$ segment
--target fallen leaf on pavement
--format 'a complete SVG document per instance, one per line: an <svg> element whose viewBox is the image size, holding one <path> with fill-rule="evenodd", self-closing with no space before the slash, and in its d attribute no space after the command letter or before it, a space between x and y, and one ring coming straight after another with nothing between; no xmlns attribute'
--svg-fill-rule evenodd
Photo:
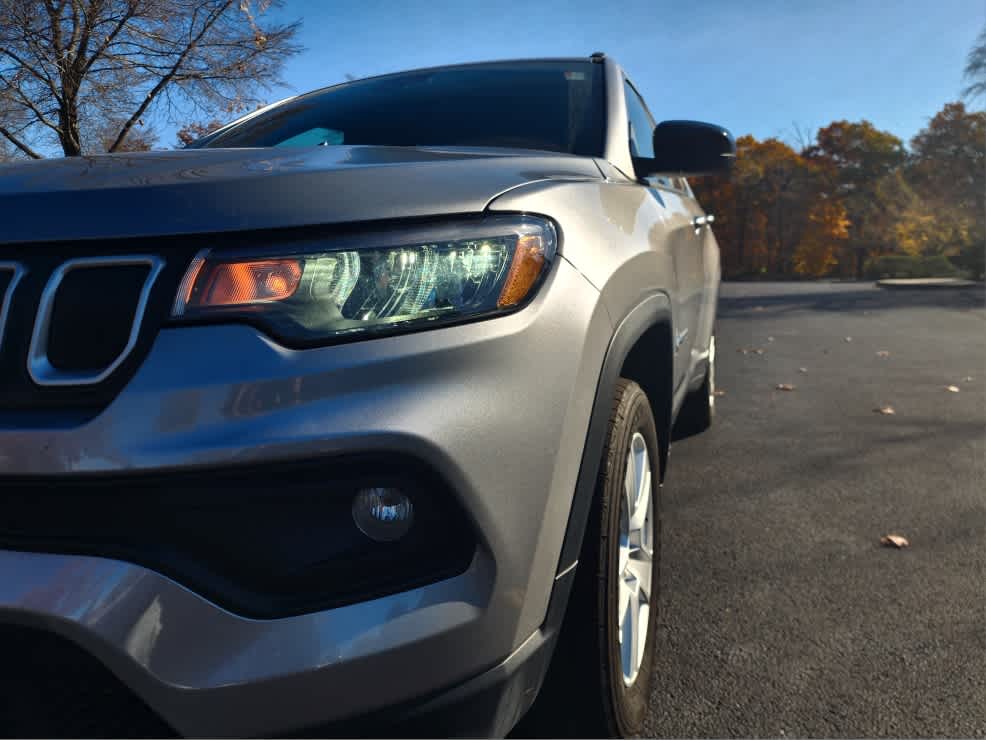
<svg viewBox="0 0 986 740"><path fill-rule="evenodd" d="M800 367L799 370L800 373L804 374L808 372L808 369L805 367Z"/></svg>
<svg viewBox="0 0 986 740"><path fill-rule="evenodd" d="M851 336L847 336L844 340L846 342L851 342L853 341Z"/></svg>
<svg viewBox="0 0 986 740"><path fill-rule="evenodd" d="M884 546L897 548L898 549L909 547L909 541L901 535L895 534L888 534L880 538L880 544Z"/></svg>
<svg viewBox="0 0 986 740"><path fill-rule="evenodd" d="M970 376L968 376L964 378L964 382L970 382L974 381L974 377Z"/></svg>
<svg viewBox="0 0 986 740"><path fill-rule="evenodd" d="M768 335L767 340L770 343L774 342L774 337Z"/></svg>
<svg viewBox="0 0 986 740"><path fill-rule="evenodd" d="M754 350L755 354L759 355L763 355L764 354L764 350L760 348Z"/></svg>
<svg viewBox="0 0 986 740"><path fill-rule="evenodd" d="M885 350L881 350L876 352L876 356L879 357L884 358L889 356L890 352Z"/></svg>
<svg viewBox="0 0 986 740"><path fill-rule="evenodd" d="M873 409L874 413L879 413L885 415L894 415L895 411L893 407L889 406L884 406Z"/></svg>
<svg viewBox="0 0 986 740"><path fill-rule="evenodd" d="M716 389L712 394L716 397L720 397L725 395L726 391L722 389Z"/></svg>
<svg viewBox="0 0 986 740"><path fill-rule="evenodd" d="M795 390L795 386L791 384L782 383L777 385L775 389L785 391L791 391Z"/></svg>
<svg viewBox="0 0 986 740"><path fill-rule="evenodd" d="M752 310L757 312L766 310L765 309L765 307L761 306L755 306Z"/></svg>
<svg viewBox="0 0 986 740"><path fill-rule="evenodd" d="M945 390L950 391L948 392L956 393L960 392L960 388L954 385L949 385L945 387Z"/></svg>

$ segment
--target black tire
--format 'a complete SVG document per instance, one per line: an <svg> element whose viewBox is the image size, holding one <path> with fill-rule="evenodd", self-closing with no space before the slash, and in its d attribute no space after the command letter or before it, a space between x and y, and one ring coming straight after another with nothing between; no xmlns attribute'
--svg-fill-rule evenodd
<svg viewBox="0 0 986 740"><path fill-rule="evenodd" d="M715 413L715 336L710 337L710 347L709 362L700 388L688 394L683 402L674 426L673 439L677 440L699 434L710 428L713 422Z"/></svg>
<svg viewBox="0 0 986 740"><path fill-rule="evenodd" d="M594 500L577 569L573 590L549 671L536 703L515 734L532 737L632 737L642 735L651 691L656 636L660 549L660 476L656 425L646 395L636 383L620 378L615 391L606 444L600 466ZM648 619L643 655L637 676L629 687L624 681L618 637L618 574L621 504L631 441L638 431L646 444L651 480L653 551Z"/></svg>

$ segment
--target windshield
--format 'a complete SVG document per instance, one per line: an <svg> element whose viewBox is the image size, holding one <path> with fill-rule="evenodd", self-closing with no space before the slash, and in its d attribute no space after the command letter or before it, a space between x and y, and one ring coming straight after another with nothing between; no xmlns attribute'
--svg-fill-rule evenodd
<svg viewBox="0 0 986 740"><path fill-rule="evenodd" d="M341 85L301 96L245 121L199 145L209 147L324 146L328 145L461 146L525 148L592 156L602 155L604 104L601 65L578 61L554 61L473 65L397 74Z"/></svg>

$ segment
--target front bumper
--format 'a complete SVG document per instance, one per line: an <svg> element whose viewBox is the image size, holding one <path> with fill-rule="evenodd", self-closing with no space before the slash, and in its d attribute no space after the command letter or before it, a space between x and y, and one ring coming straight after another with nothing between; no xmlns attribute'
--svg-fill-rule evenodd
<svg viewBox="0 0 986 740"><path fill-rule="evenodd" d="M0 675L0 716L4 717L5 735L29 737L172 737L176 732L142 701L133 689L112 673L103 663L66 638L53 632L7 624L0 627L0 648L10 664L17 666L16 675ZM501 663L458 685L371 713L300 728L280 734L285 737L340 736L394 736L417 737L451 736L470 737L499 737L508 733L531 705L546 675L574 576L574 569L557 578L545 624Z"/></svg>
<svg viewBox="0 0 986 740"><path fill-rule="evenodd" d="M478 545L466 572L427 585L358 603L276 619L255 619L233 612L161 573L121 560L74 553L0 551L0 621L49 630L69 638L105 665L175 730L190 735L274 734L358 716L431 696L498 665L539 634L545 622L600 368L612 328L595 290L561 258L537 298L523 311L500 319L323 349L290 352L243 325L163 330L135 377L102 414L82 426L4 424L0 418L0 476L67 476L191 471L297 460L322 460L354 454L403 455L441 472L476 532ZM121 504L142 515L139 495Z"/></svg>

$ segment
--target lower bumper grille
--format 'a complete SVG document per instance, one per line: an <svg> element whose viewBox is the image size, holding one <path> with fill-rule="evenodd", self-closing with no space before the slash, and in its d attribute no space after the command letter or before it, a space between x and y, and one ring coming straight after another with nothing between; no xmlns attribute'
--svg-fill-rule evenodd
<svg viewBox="0 0 986 740"><path fill-rule="evenodd" d="M0 654L4 658L0 678L0 737L133 737L137 738L176 737L175 732L102 664L69 640L43 631L16 626L0 626Z"/></svg>
<svg viewBox="0 0 986 740"><path fill-rule="evenodd" d="M0 477L0 549L99 556L135 563L165 575L235 613L254 618L277 618L341 606L425 585L463 573L472 561L477 545L475 531L449 486L428 466L393 455L372 456L157 474L78 475L53 477ZM399 540L380 542L369 539L354 523L353 502L357 491L375 487L395 487L407 493L415 509L411 530Z"/></svg>

